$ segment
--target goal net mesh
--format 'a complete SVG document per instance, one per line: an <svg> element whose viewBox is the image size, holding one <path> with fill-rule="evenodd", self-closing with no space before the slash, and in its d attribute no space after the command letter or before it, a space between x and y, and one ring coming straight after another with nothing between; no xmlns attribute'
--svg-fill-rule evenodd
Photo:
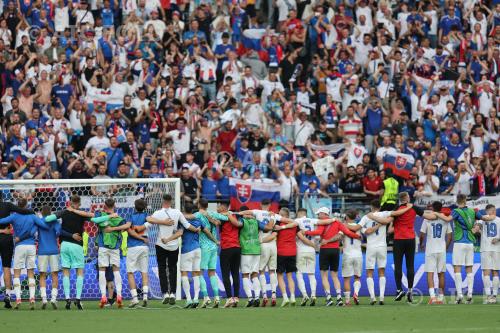
<svg viewBox="0 0 500 333"><path fill-rule="evenodd" d="M134 211L134 200L141 198L146 200L148 215L161 208L163 194L171 194L174 199L174 208L180 208L179 179L127 179L123 180L109 179L83 179L76 182L67 180L19 181L0 181L0 192L3 201L11 202L15 204L19 198L26 198L31 208L38 214L44 205L51 205L53 212L65 209L69 202L72 195L77 193L81 198L81 209L86 211L95 212L101 210L106 199L113 198L116 203L116 212L128 222ZM82 299L100 299L100 293L98 283L97 258L97 246L95 246L95 239L98 232L97 225L87 221L83 227L89 238L86 260L84 285ZM155 244L158 234L158 226L154 225L148 229L149 249L149 296L153 298L161 298L161 294L155 252ZM121 253L121 272L123 283L123 297L130 297L127 278L124 253ZM25 272L23 272L22 281L22 288L23 298L28 298L28 286ZM71 298L75 296L75 272L71 271ZM59 275L59 298L63 298L62 279L62 271ZM142 292L142 283L140 273L136 273L136 281L140 281L138 285L138 293ZM47 279L47 289L51 288L50 275ZM37 288L37 298L38 294L38 272L36 272ZM1 284L4 289L4 280L2 275Z"/></svg>

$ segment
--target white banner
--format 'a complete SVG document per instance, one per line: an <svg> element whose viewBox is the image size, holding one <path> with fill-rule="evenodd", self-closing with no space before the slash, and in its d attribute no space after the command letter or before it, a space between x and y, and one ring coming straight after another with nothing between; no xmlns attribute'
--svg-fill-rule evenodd
<svg viewBox="0 0 500 333"><path fill-rule="evenodd" d="M431 204L435 201L438 201L442 203L443 207L447 207L456 205L456 196L452 195L434 195L430 196L426 196L420 197L415 199L415 205L421 207L425 207ZM488 204L492 204L496 207L500 207L500 196L487 196L472 200L467 201L467 206L476 209L484 209Z"/></svg>
<svg viewBox="0 0 500 333"><path fill-rule="evenodd" d="M313 168L317 177L321 179L326 181L327 178L329 173L334 173L335 169L334 158L331 156L327 156L325 157L317 160L312 163Z"/></svg>
<svg viewBox="0 0 500 333"><path fill-rule="evenodd" d="M103 196L102 197L92 196L81 196L81 204L80 208L85 209L93 209L102 207L107 197ZM115 208L134 208L134 201L143 197L139 195L135 195L133 196L114 196L113 198L115 201Z"/></svg>
<svg viewBox="0 0 500 333"><path fill-rule="evenodd" d="M434 85L433 90L438 90L442 87L446 87L452 90L454 89L455 81L451 80L437 80ZM430 86L433 80L414 75L415 80L420 84L427 90Z"/></svg>

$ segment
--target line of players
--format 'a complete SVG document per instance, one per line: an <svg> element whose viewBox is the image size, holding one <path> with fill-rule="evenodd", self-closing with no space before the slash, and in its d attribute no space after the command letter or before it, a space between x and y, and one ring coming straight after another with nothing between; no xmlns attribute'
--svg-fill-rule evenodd
<svg viewBox="0 0 500 333"><path fill-rule="evenodd" d="M127 222L115 213L114 199L107 199L101 212L97 215L79 210L80 200L78 196L72 197L68 209L51 214L50 207L42 207L41 218L29 212L15 213L0 220L0 225L11 224L14 230L15 242L13 283L17 309L21 305L20 276L21 269L26 268L28 272L30 307L35 308L35 285L34 274L36 251L35 243L38 239L38 269L40 273L40 291L43 309L48 304L45 280L50 268L52 272L52 287L50 304L57 309L57 276L61 266L63 271L63 284L67 310L71 308L69 269L77 271L75 304L78 309L84 309L80 300L82 294L85 261L84 254L83 225L88 219L99 226L98 243L99 288L102 296L99 304L102 308L107 303L105 268L112 266L117 295L117 306L122 307L122 281L120 273L120 233L125 230L129 232L126 264L132 299L128 307L137 307L139 303L134 272L142 272L143 306L147 306L149 253L148 248L147 229L153 224L159 225L159 235L155 245L163 303L175 304L179 247L178 238L183 237L180 252L181 283L186 299L186 308L219 307L218 279L215 274L216 263L220 260L222 277L227 297L224 307L236 307L239 301L240 273L248 302L246 306L266 306L269 302L265 271L269 271L271 304L276 306L276 291L279 286L283 299L281 306L296 305L294 276L296 272L298 288L302 296L301 306L316 304L316 252L319 247L319 265L327 306L351 304L351 283L354 278L352 298L355 304L359 304L358 294L361 287L362 260L361 233L366 236L366 280L372 304L376 304L373 273L378 268L379 286L379 304L384 304L386 278L385 271L387 254L386 231L391 229L394 218L411 209L412 204L396 211L381 212L379 201L371 202L372 212L357 220L357 211L348 211L344 222L330 218L330 209L323 207L316 211L317 218L308 218L304 209L298 209L296 219L290 219L288 209L282 208L278 215L270 211L270 202L262 201L262 210L248 210L244 206L240 212L230 212L226 203L219 203L216 212L207 211L208 203L201 199L197 213L192 205L187 204L183 213L171 207L172 197L168 194L163 197L163 207L150 216L145 213L146 203L140 199L135 202L135 212ZM453 255L458 303L462 302L461 267L466 266L468 288L467 303L472 301L473 233L482 231L481 254L484 289L490 303L496 302L500 256L500 239L497 231L500 226L500 219L495 216L495 206L487 206L485 215L477 214L458 200L459 208L450 216L442 215L440 203L434 203L433 212L425 211L421 233L421 245L426 237L426 254L425 267L428 274L430 303L441 303L444 298L444 275L446 260L446 248L450 241L451 221L455 223L455 241ZM207 271L214 295L213 304L208 294L203 271ZM341 243L343 248L342 269L344 293L338 274ZM439 277L438 295L436 295L432 277L436 272ZM7 289L5 299L6 307L10 307L11 290ZM25 209L28 203L22 198L18 203L18 208ZM304 276L308 276L311 294L307 293ZM332 297L329 274L333 281L336 298ZM195 293L191 296L190 273ZM203 298L200 305L200 291ZM492 271L493 282L489 279Z"/></svg>

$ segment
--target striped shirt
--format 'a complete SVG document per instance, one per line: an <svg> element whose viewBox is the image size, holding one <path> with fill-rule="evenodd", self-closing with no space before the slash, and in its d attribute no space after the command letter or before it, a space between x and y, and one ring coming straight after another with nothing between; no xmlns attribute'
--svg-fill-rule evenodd
<svg viewBox="0 0 500 333"><path fill-rule="evenodd" d="M363 126L362 121L359 117L355 116L351 119L350 119L346 116L340 120L339 125L343 127L344 132L344 136L349 139L354 140L358 134L362 133Z"/></svg>

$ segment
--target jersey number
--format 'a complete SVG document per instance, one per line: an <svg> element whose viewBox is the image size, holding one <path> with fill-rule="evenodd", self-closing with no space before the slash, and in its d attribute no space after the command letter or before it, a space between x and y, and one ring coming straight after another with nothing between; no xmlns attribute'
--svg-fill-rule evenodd
<svg viewBox="0 0 500 333"><path fill-rule="evenodd" d="M441 238L442 232L442 224L431 223L433 224L431 224L433 231L433 238Z"/></svg>
<svg viewBox="0 0 500 333"><path fill-rule="evenodd" d="M497 235L497 225L494 223L486 223L487 235L487 237L491 238L492 237L496 237Z"/></svg>

